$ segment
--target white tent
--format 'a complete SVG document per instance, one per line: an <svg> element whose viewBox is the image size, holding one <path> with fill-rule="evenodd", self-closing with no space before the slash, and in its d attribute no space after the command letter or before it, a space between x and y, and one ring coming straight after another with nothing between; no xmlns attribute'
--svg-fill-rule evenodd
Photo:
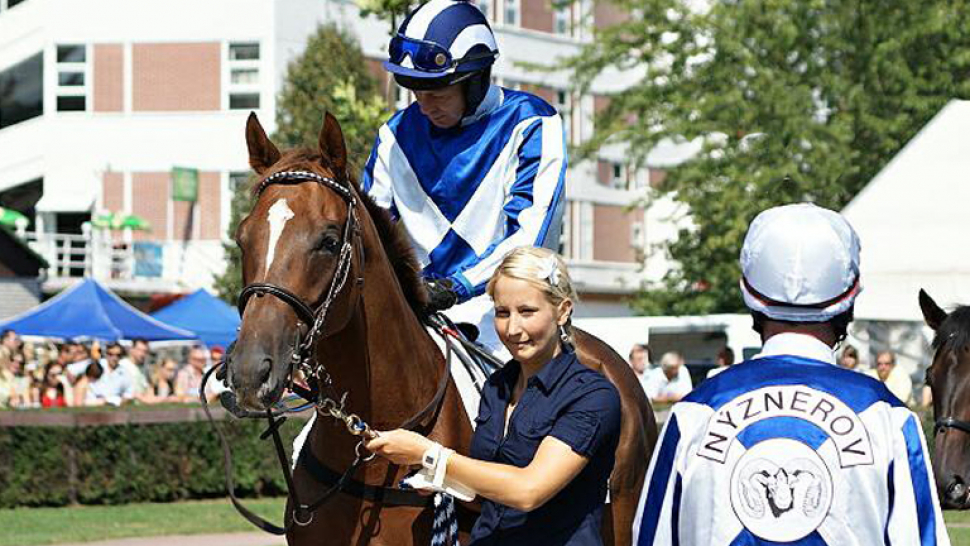
<svg viewBox="0 0 970 546"><path fill-rule="evenodd" d="M970 304L970 101L954 100L947 104L846 207L843 212L857 231L862 241L862 274L864 290L856 306L856 319L879 321L923 321L916 294L923 287L941 306L948 307L958 304Z"/></svg>

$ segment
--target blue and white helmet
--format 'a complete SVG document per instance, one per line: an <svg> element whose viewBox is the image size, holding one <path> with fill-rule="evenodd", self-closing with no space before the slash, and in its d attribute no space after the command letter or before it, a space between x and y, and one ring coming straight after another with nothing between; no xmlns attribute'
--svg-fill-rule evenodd
<svg viewBox="0 0 970 546"><path fill-rule="evenodd" d="M744 241L740 257L742 274L741 289L747 307L772 319L793 322L825 322L850 310L862 289L860 278L860 240L846 219L837 212L806 203L771 208L759 214L752 222Z"/></svg>
<svg viewBox="0 0 970 546"><path fill-rule="evenodd" d="M409 88L433 88L453 84L489 67L494 63L498 53L495 37L484 14L473 4L462 0L431 0L414 11L404 20L389 46L389 59L383 63L386 70L394 74L399 83Z"/></svg>

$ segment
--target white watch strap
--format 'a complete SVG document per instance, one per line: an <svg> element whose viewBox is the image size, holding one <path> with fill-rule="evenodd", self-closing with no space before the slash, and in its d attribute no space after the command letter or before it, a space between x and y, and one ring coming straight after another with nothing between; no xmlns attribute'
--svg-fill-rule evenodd
<svg viewBox="0 0 970 546"><path fill-rule="evenodd" d="M451 455L454 451L446 448L442 448L439 453L438 461L434 469L433 478L433 483L436 488L442 488L445 481L447 469L447 462Z"/></svg>

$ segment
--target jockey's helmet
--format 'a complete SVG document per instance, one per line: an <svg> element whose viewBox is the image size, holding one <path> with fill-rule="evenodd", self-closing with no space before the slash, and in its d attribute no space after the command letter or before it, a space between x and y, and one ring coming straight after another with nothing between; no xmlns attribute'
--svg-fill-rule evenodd
<svg viewBox="0 0 970 546"><path fill-rule="evenodd" d="M414 90L433 90L466 81L466 101L477 107L488 88L491 68L499 53L495 37L484 14L473 4L464 0L430 0L409 14L391 40L388 48L389 58L384 63L385 69L394 74L395 80L403 87Z"/></svg>
<svg viewBox="0 0 970 546"><path fill-rule="evenodd" d="M862 289L860 278L860 241L855 231L841 214L809 203L773 207L760 213L751 224L744 241L740 257L742 276L740 283L745 303L752 312L762 314L771 319L792 322L825 322L852 311L855 300Z"/></svg>

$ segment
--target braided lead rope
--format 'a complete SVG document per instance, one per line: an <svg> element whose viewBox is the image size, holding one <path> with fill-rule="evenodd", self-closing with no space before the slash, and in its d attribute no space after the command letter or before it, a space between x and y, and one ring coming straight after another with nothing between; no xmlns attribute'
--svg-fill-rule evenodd
<svg viewBox="0 0 970 546"><path fill-rule="evenodd" d="M434 494L434 511L432 533L430 546L460 546L458 534L458 527L457 514L455 508L454 496L445 493L439 492Z"/></svg>

